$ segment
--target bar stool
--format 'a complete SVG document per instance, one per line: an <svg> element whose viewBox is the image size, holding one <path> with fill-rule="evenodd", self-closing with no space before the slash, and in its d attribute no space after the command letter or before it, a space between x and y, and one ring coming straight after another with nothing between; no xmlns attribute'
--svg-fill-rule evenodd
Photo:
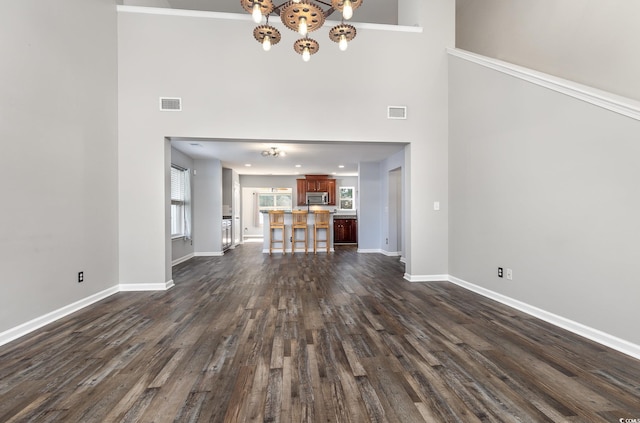
<svg viewBox="0 0 640 423"><path fill-rule="evenodd" d="M314 212L314 254L317 254L317 242L325 242L327 254L330 250L330 227L329 223L330 213L328 210L318 210ZM325 233L326 235L324 239L318 239L318 234L320 229L325 229Z"/></svg>
<svg viewBox="0 0 640 423"><path fill-rule="evenodd" d="M286 254L285 249L285 244L286 236L285 232L284 215L284 211L280 210L273 210L269 212L269 222L270 226L269 231L269 253L271 256L274 243L282 243L282 250L283 254ZM280 240L275 239L274 232L277 228L282 230L282 239Z"/></svg>
<svg viewBox="0 0 640 423"><path fill-rule="evenodd" d="M309 253L308 252L308 245L307 238L308 226L307 222L308 216L308 212L303 210L292 210L292 254L295 253L296 244L300 242L304 242L304 246L305 254ZM303 229L304 233L304 240L300 240L296 238L296 229Z"/></svg>

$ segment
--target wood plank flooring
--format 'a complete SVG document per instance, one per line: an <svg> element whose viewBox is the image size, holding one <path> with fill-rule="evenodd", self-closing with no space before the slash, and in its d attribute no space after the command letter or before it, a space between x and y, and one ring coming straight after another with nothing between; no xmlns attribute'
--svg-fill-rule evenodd
<svg viewBox="0 0 640 423"><path fill-rule="evenodd" d="M0 348L0 422L534 422L618 422L622 419L640 419L640 362L445 282L414 285L403 280L403 266L397 259L374 254L357 254L351 246L327 255L263 255L258 244L244 244L222 257L195 258L174 268L175 287L168 292L118 294Z"/></svg>

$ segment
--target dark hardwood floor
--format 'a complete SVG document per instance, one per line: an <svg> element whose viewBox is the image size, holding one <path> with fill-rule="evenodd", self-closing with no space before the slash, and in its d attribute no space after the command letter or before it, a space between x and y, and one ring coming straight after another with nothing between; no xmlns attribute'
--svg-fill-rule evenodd
<svg viewBox="0 0 640 423"><path fill-rule="evenodd" d="M622 419L640 419L640 362L446 282L414 285L403 280L403 266L397 259L374 254L356 254L354 247L344 247L329 255L262 255L261 244L244 244L222 257L193 259L174 268L175 287L167 292L118 294L0 348L0 422L393 422L618 422Z"/></svg>

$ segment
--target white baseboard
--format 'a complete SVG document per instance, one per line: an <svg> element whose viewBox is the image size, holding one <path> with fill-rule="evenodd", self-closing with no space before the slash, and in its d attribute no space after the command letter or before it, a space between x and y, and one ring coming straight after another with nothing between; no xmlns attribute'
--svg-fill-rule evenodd
<svg viewBox="0 0 640 423"><path fill-rule="evenodd" d="M382 250L381 253L382 254L386 256L393 257L397 257L401 256L401 252L395 251L397 252L392 252L384 250Z"/></svg>
<svg viewBox="0 0 640 423"><path fill-rule="evenodd" d="M107 289L63 307L15 327L0 333L0 346L10 342L42 327L92 304L119 292L119 286L115 286Z"/></svg>
<svg viewBox="0 0 640 423"><path fill-rule="evenodd" d="M406 258L403 256L400 257L400 262L402 263L406 263Z"/></svg>
<svg viewBox="0 0 640 423"><path fill-rule="evenodd" d="M376 253L381 254L383 254L383 251L380 249L362 249L358 248L357 251L357 253L370 254Z"/></svg>
<svg viewBox="0 0 640 423"><path fill-rule="evenodd" d="M189 254L182 257L172 261L172 267L184 262L194 257L195 256L194 252Z"/></svg>
<svg viewBox="0 0 640 423"><path fill-rule="evenodd" d="M142 291L165 291L171 289L174 285L174 280L170 280L164 283L146 284L119 284L119 290L123 292Z"/></svg>
<svg viewBox="0 0 640 423"><path fill-rule="evenodd" d="M196 257L222 257L224 254L225 253L221 251L219 252L195 252L194 255Z"/></svg>
<svg viewBox="0 0 640 423"><path fill-rule="evenodd" d="M413 275L406 273L404 275L404 279L410 282L428 282L445 281L449 281L450 276L446 274L438 275Z"/></svg>
<svg viewBox="0 0 640 423"><path fill-rule="evenodd" d="M476 293L499 302L559 327L635 358L640 360L640 345L635 344L620 338L563 317L493 291L487 289L452 276L448 274L448 281Z"/></svg>

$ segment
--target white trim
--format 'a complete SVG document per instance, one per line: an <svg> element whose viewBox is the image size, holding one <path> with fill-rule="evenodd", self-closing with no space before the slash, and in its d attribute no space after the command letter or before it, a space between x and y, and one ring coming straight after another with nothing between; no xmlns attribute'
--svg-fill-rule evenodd
<svg viewBox="0 0 640 423"><path fill-rule="evenodd" d="M172 261L172 266L176 266L176 265L184 262L194 257L196 255L193 253L191 253L179 258Z"/></svg>
<svg viewBox="0 0 640 423"><path fill-rule="evenodd" d="M636 120L640 120L640 101L635 100L621 96L578 83L524 67L473 53L460 49L448 48L447 51L449 55L463 59L497 71L555 91Z"/></svg>
<svg viewBox="0 0 640 423"><path fill-rule="evenodd" d="M173 280L170 280L164 283L142 284L143 283L135 284L120 284L119 287L121 292L142 291L165 291L170 289L175 286Z"/></svg>
<svg viewBox="0 0 640 423"><path fill-rule="evenodd" d="M224 255L224 252L195 252L194 255L196 257L220 257Z"/></svg>
<svg viewBox="0 0 640 423"><path fill-rule="evenodd" d="M410 282L430 282L445 281L449 281L449 275L445 274L439 275L413 275L406 273L404 275L404 279Z"/></svg>
<svg viewBox="0 0 640 423"><path fill-rule="evenodd" d="M383 250L381 250L381 254L386 255L384 256L395 257L399 257L401 256L401 252L399 251L394 252Z"/></svg>
<svg viewBox="0 0 640 423"><path fill-rule="evenodd" d="M357 251L357 253L361 253L366 254L374 253L383 254L383 250L381 249L362 249L358 248Z"/></svg>
<svg viewBox="0 0 640 423"><path fill-rule="evenodd" d="M170 16L189 17L229 20L248 21L253 22L252 18L250 14L217 12L190 10L164 8L137 6L117 5L117 11L121 12L158 15ZM368 23L350 22L351 25L358 29L363 29L398 32L423 33L423 28L419 26L411 26ZM334 26L342 22L326 20L327 27Z"/></svg>
<svg viewBox="0 0 640 423"><path fill-rule="evenodd" d="M634 344L630 342L555 314L479 286L449 275L448 280L452 283L486 297L494 300L559 327L628 355L640 360L640 345Z"/></svg>
<svg viewBox="0 0 640 423"><path fill-rule="evenodd" d="M17 326L0 333L0 346L8 343L12 341L66 316L114 294L120 291L117 285L70 304Z"/></svg>
<svg viewBox="0 0 640 423"><path fill-rule="evenodd" d="M401 255L400 258L400 262L402 263L406 263L406 259L405 257Z"/></svg>

